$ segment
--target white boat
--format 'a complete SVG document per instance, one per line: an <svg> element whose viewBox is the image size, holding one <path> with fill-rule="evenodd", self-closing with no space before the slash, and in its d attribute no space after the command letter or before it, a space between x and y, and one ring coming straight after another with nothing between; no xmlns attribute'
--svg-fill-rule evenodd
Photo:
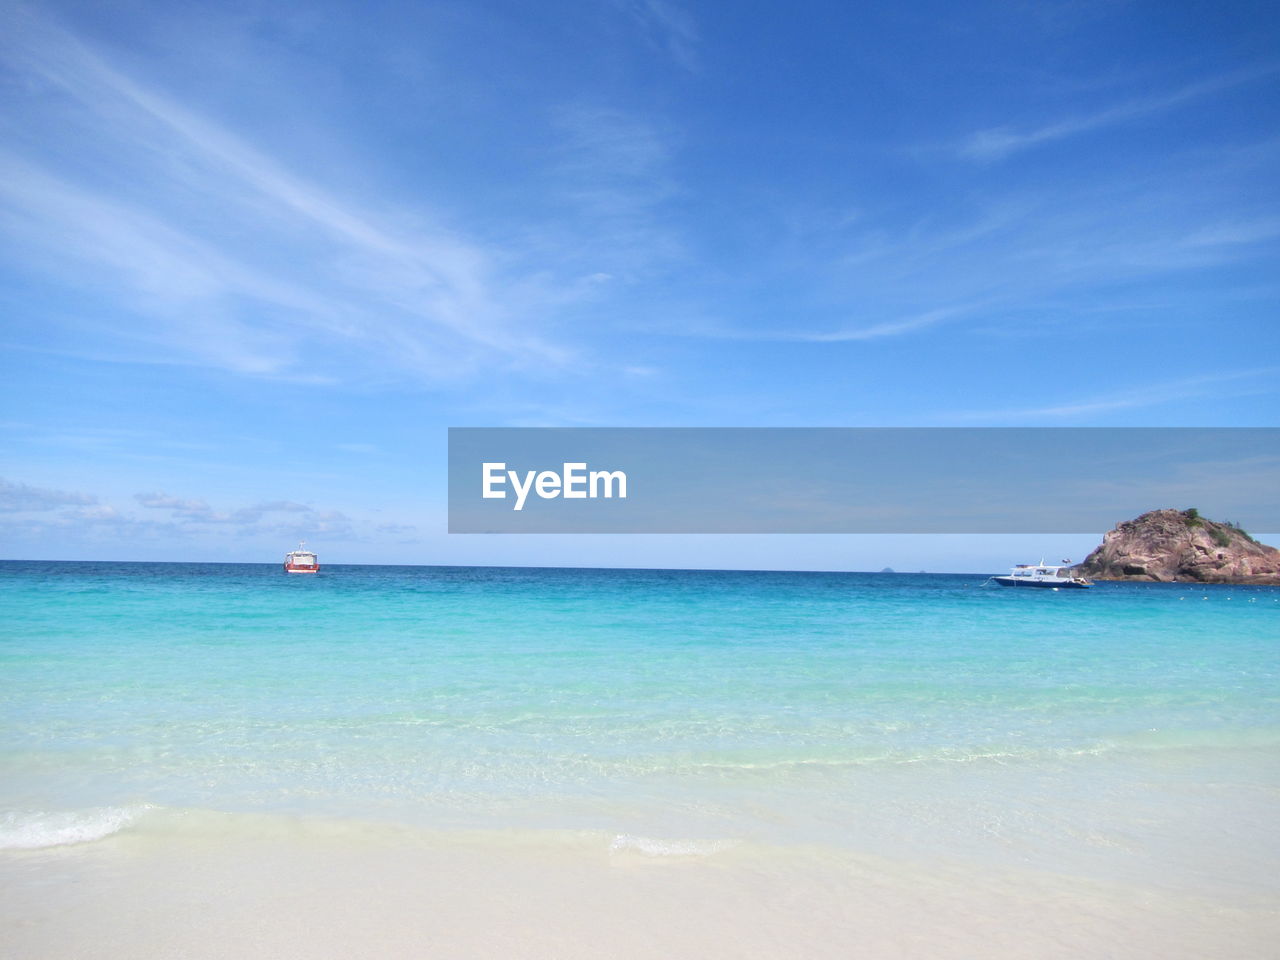
<svg viewBox="0 0 1280 960"><path fill-rule="evenodd" d="M1006 586L1052 588L1088 588L1093 584L1083 577L1073 576L1071 572L1070 561L1065 561L1060 565L1046 565L1043 560L1038 564L1020 564L1013 567L1009 575L991 577L995 582Z"/></svg>
<svg viewBox="0 0 1280 960"><path fill-rule="evenodd" d="M284 560L284 572L289 573L305 573L314 574L320 569L316 553L305 550L305 542L301 542L298 549L286 554Z"/></svg>

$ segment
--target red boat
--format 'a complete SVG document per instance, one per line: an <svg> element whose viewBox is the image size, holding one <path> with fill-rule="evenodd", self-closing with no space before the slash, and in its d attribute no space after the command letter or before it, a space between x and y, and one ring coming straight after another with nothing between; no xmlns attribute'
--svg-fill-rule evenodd
<svg viewBox="0 0 1280 960"><path fill-rule="evenodd" d="M299 549L286 553L284 561L284 572L289 573L316 573L320 569L316 553L304 550L305 542L299 544Z"/></svg>

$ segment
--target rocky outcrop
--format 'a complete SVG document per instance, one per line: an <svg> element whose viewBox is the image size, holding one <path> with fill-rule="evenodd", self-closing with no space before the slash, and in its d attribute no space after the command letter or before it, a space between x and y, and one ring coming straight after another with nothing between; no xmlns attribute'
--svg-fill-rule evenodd
<svg viewBox="0 0 1280 960"><path fill-rule="evenodd" d="M1237 526L1200 517L1194 508L1184 511L1165 509L1152 511L1118 525L1104 536L1103 542L1076 569L1081 575L1098 580L1189 581L1209 583L1280 584L1280 550L1257 542Z"/></svg>

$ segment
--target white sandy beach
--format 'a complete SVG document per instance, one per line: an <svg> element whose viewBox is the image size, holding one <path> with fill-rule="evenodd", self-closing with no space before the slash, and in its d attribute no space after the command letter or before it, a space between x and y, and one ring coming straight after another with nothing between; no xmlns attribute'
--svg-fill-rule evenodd
<svg viewBox="0 0 1280 960"><path fill-rule="evenodd" d="M624 958L694 957L1029 958L1265 958L1280 940L1280 914L1273 903L1246 897L1212 898L1075 879L1042 871L977 870L959 863L897 862L805 848L701 847L592 834L428 834L394 827L280 819L211 817L192 832L177 818L152 829L128 829L97 842L32 851L7 851L1 861L0 940L5 955L30 960L185 958L192 960L421 957Z"/></svg>

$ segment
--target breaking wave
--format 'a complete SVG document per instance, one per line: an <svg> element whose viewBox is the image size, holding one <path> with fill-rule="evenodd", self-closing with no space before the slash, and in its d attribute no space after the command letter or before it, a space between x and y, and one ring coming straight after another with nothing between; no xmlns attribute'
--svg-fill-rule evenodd
<svg viewBox="0 0 1280 960"><path fill-rule="evenodd" d="M663 839L626 834L617 834L609 845L610 854L631 853L653 858L672 857L704 857L720 852L736 845L737 841L729 840Z"/></svg>
<svg viewBox="0 0 1280 960"><path fill-rule="evenodd" d="M0 816L0 850L29 850L93 842L115 834L134 823L151 805L127 807L110 807L58 812L10 812Z"/></svg>

